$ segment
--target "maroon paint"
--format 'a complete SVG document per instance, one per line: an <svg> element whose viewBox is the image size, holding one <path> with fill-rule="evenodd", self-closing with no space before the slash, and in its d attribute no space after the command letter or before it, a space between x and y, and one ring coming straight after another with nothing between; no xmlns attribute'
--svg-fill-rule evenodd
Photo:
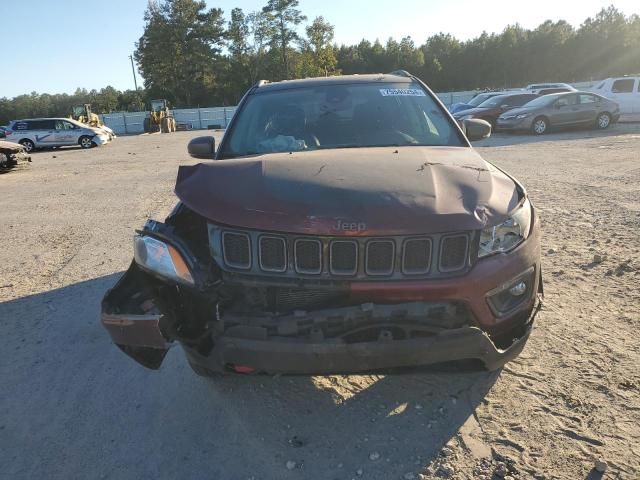
<svg viewBox="0 0 640 480"><path fill-rule="evenodd" d="M409 146L333 150L329 153L323 150L262 155L240 159L213 161L180 168L174 192L186 206L213 222L245 228L279 232L321 235L387 235L422 234L479 229L498 222L515 207L520 199L516 185L512 179L483 160L473 149L466 147L413 147ZM353 222L364 227L348 232L337 228L337 221Z"/></svg>

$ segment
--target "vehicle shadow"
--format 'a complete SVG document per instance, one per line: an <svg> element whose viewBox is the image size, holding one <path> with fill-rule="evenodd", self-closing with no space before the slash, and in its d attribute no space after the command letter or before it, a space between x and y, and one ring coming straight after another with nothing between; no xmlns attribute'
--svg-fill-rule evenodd
<svg viewBox="0 0 640 480"><path fill-rule="evenodd" d="M529 144L555 141L560 140L564 141L571 140L582 140L596 138L606 138L629 134L640 134L640 123L618 123L605 130L601 130L580 128L572 128L556 129L544 135L536 135L529 133L494 132L488 139L472 143L474 147L496 147Z"/></svg>
<svg viewBox="0 0 640 480"><path fill-rule="evenodd" d="M466 369L431 369L394 375L278 376L225 376L211 380L193 375L180 348L172 348L159 371L150 371L136 364L115 347L99 323L99 302L121 274L117 273L0 303L0 333L4 342L0 354L0 372L4 393L0 397L0 463L7 478L226 478L241 479L302 478L325 479L348 478L389 479L423 471L439 454L443 445L461 430L473 431L474 413L500 374ZM0 289L1 298L11 296L11 284Z"/></svg>

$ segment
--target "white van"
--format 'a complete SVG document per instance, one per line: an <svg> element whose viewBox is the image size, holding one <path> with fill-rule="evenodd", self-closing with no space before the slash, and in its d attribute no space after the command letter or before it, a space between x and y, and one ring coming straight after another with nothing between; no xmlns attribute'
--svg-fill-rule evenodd
<svg viewBox="0 0 640 480"><path fill-rule="evenodd" d="M630 115L634 117L640 117L640 76L626 76L622 77L617 77L609 78L599 83L592 91L613 100L620 105L621 115Z"/></svg>
<svg viewBox="0 0 640 480"><path fill-rule="evenodd" d="M71 119L63 118L40 118L36 119L24 119L11 121L5 133L7 140L24 146L28 153L38 148L56 147L72 145L78 145L83 148L90 148L94 146L103 145L111 141L108 133L100 128L94 128Z"/></svg>

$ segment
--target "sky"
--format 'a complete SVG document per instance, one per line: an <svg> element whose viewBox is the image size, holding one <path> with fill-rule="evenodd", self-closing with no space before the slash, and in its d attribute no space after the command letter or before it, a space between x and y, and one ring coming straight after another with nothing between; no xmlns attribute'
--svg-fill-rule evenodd
<svg viewBox="0 0 640 480"><path fill-rule="evenodd" d="M0 97L12 97L34 91L41 93L72 93L79 87L91 90L110 85L120 90L133 88L134 82L129 58L144 28L143 16L148 0L109 0L98 2L82 0L4 0L0 8L4 19L23 19L19 21L5 21L2 28L3 46L0 56L3 64L12 66L0 76ZM538 0L534 3L514 0L403 0L399 3L389 0L300 0L300 7L310 20L321 15L335 26L336 43L354 44L364 38L373 41L377 38L384 42L388 37L400 38L410 35L418 45L435 33L446 32L462 40L473 38L484 32L501 32L506 25L517 23L526 28L534 28L546 20L565 20L577 27L589 16L593 16L603 7L612 4L628 15L640 13L640 0L582 0L578 1ZM206 0L209 7L223 8L226 17L235 6L248 12L261 9L267 0ZM142 85L142 78L137 75L138 85Z"/></svg>

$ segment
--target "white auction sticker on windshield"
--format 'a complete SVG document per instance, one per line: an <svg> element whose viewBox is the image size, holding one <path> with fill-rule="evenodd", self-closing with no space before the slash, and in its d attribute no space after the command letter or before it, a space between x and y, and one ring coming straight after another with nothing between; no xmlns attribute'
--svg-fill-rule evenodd
<svg viewBox="0 0 640 480"><path fill-rule="evenodd" d="M381 96L426 96L425 92L420 89L380 89Z"/></svg>

